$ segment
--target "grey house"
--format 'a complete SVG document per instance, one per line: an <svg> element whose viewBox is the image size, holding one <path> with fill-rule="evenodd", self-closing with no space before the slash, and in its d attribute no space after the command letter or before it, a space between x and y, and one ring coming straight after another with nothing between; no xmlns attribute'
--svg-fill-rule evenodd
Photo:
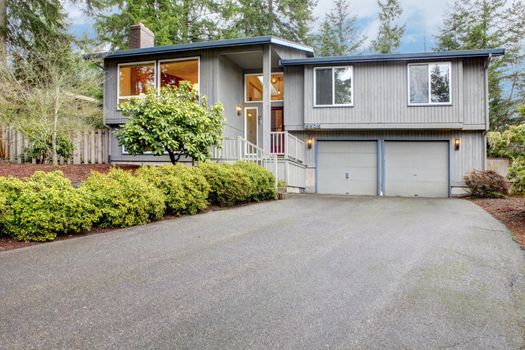
<svg viewBox="0 0 525 350"><path fill-rule="evenodd" d="M271 157L277 157L278 166L270 169L291 188L309 192L362 195L441 197L459 195L465 192L464 175L472 169L485 169L485 133L488 129L488 107L487 68L492 58L505 54L503 49L334 57L316 57L310 47L269 36L154 47L152 33L142 25L132 27L131 43L137 48L111 53L104 59L105 75L104 109L105 123L112 131L127 121L118 110L118 102L142 94L148 85L165 86L184 80L192 82L212 103L221 102L224 106L226 121L223 148L213 150L214 159L219 161L248 160L264 162ZM111 137L110 154L112 163L156 163L169 161L167 157L149 155L131 156Z"/></svg>

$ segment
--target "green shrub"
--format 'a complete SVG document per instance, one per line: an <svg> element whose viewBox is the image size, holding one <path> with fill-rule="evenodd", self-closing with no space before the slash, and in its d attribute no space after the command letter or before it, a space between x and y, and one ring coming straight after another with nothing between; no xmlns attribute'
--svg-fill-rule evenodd
<svg viewBox="0 0 525 350"><path fill-rule="evenodd" d="M42 164L51 161L53 156L52 149L52 135L46 135L45 139L40 138L30 137L30 145L25 150L26 157L33 159ZM74 150L74 146L69 137L62 134L57 134L57 155L64 158L64 159L68 159L72 157Z"/></svg>
<svg viewBox="0 0 525 350"><path fill-rule="evenodd" d="M2 192L0 225L5 233L18 240L31 241L43 241L54 240L58 234L76 233L90 229L100 214L96 207L86 199L83 193L72 186L70 180L64 177L61 171L47 172L38 171L25 181L13 178L0 178L0 192Z"/></svg>
<svg viewBox="0 0 525 350"><path fill-rule="evenodd" d="M247 180L242 176L235 176L233 166L228 164L204 163L199 166L206 179L210 186L209 199L210 202L221 206L231 206L241 202L245 201L249 194Z"/></svg>
<svg viewBox="0 0 525 350"><path fill-rule="evenodd" d="M513 194L525 194L525 157L521 157L513 160L511 166L509 167L509 171L508 178L513 182L511 190Z"/></svg>
<svg viewBox="0 0 525 350"><path fill-rule="evenodd" d="M119 169L113 168L108 174L104 174L93 172L87 180L83 182L80 188L89 198L94 205L102 212L97 224L103 227L126 227L161 219L164 213L165 205L164 194L152 184L149 183L139 177L134 176L129 172Z"/></svg>
<svg viewBox="0 0 525 350"><path fill-rule="evenodd" d="M259 201L275 198L274 177L269 171L252 163L247 163L241 162L234 165L224 164L205 163L200 166L210 186L210 202L223 206L231 206L240 203L254 200Z"/></svg>
<svg viewBox="0 0 525 350"><path fill-rule="evenodd" d="M238 168L243 170L246 172L246 176L250 185L250 193L249 200L256 201L261 201L275 199L276 195L275 186L275 179L272 173L266 169L254 163L244 162L239 162L234 165L234 168Z"/></svg>
<svg viewBox="0 0 525 350"><path fill-rule="evenodd" d="M195 214L207 208L208 204L208 196L210 187L200 168L188 167L181 165L168 165L164 166L155 166L141 167L136 174L147 182L152 184L164 193L167 212L178 215L183 214Z"/></svg>
<svg viewBox="0 0 525 350"><path fill-rule="evenodd" d="M511 126L506 130L501 133L499 132L491 132L487 133L488 147L488 155L492 157L503 157L510 158L525 157L525 124L520 124L522 125Z"/></svg>
<svg viewBox="0 0 525 350"><path fill-rule="evenodd" d="M494 171L491 170L487 171L482 171L474 170L464 176L464 180L469 188L472 196L482 198L493 198L500 197L508 193L509 186L505 178Z"/></svg>

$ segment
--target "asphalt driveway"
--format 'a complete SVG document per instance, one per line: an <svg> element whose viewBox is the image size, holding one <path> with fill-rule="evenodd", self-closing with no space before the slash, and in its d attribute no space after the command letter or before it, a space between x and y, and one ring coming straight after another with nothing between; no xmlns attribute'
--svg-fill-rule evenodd
<svg viewBox="0 0 525 350"><path fill-rule="evenodd" d="M258 204L155 223L149 225L0 253L0 348L66 348L261 349L430 349L447 348L470 349L518 349L525 346L525 253L513 242L507 229L477 206L465 200L438 199L360 198L301 195L287 200Z"/></svg>

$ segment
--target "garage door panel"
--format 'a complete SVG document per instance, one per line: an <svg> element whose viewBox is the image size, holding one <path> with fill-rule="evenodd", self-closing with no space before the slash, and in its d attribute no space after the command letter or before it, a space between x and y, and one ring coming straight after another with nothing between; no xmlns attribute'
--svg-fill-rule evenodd
<svg viewBox="0 0 525 350"><path fill-rule="evenodd" d="M320 141L318 145L318 150L317 189L319 193L351 194L356 195L377 195L377 143L374 141L338 141L334 142Z"/></svg>
<svg viewBox="0 0 525 350"><path fill-rule="evenodd" d="M448 197L448 182L448 142L427 142L423 141L413 142L399 142L387 141L385 144L385 185L384 189L385 195L400 196L441 197Z"/></svg>

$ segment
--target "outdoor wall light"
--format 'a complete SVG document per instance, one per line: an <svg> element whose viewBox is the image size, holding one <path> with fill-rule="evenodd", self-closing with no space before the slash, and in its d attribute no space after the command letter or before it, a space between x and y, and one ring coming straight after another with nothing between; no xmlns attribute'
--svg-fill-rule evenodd
<svg viewBox="0 0 525 350"><path fill-rule="evenodd" d="M454 142L454 148L457 152L460 148L460 143L461 143L460 139L455 139Z"/></svg>
<svg viewBox="0 0 525 350"><path fill-rule="evenodd" d="M238 103L236 106L236 111L238 116L241 116L241 113L242 109L240 105Z"/></svg>
<svg viewBox="0 0 525 350"><path fill-rule="evenodd" d="M307 140L307 145L308 149L311 149L312 148L313 140L314 139L310 138Z"/></svg>

